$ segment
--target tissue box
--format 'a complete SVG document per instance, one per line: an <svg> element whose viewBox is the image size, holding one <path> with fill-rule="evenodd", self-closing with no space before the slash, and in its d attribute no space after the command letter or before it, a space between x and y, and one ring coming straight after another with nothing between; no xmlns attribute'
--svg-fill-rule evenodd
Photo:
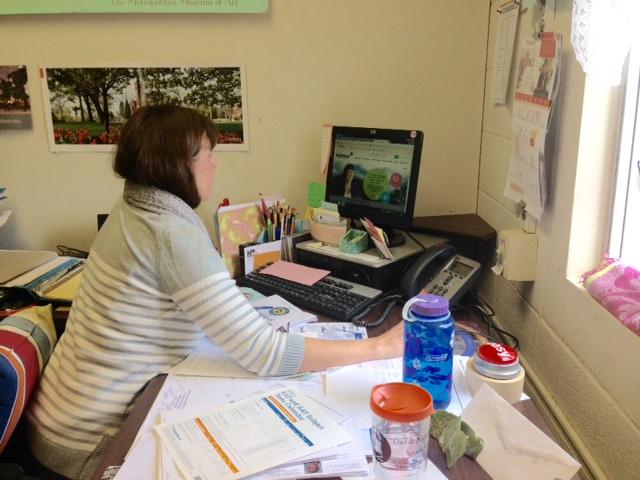
<svg viewBox="0 0 640 480"><path fill-rule="evenodd" d="M353 254L362 252L366 250L368 245L368 233L362 230L351 229L340 240L339 248L340 252Z"/></svg>
<svg viewBox="0 0 640 480"><path fill-rule="evenodd" d="M338 246L342 237L346 234L347 228L347 220L345 219L336 224L328 223L321 223L311 219L310 222L310 233L315 240L331 245Z"/></svg>

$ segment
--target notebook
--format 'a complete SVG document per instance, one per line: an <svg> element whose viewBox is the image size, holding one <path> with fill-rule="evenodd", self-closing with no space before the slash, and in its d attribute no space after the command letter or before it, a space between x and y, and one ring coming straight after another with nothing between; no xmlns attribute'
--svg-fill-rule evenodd
<svg viewBox="0 0 640 480"><path fill-rule="evenodd" d="M3 284L57 257L57 253L49 251L13 250L0 250L0 284Z"/></svg>

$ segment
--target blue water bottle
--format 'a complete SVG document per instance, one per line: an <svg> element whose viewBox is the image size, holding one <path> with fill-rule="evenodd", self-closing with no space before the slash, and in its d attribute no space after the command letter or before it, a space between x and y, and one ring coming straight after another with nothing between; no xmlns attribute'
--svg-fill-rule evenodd
<svg viewBox="0 0 640 480"><path fill-rule="evenodd" d="M435 409L443 409L447 407L451 399L453 359L454 321L449 311L449 303L447 299L436 295L426 294L420 294L406 302L403 308L402 314L404 322L404 338L403 381L420 385L432 395Z"/></svg>

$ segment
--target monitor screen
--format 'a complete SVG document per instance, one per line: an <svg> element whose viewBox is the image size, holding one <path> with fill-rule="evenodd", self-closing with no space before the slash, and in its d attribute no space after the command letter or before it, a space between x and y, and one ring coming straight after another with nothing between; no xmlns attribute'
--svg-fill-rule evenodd
<svg viewBox="0 0 640 480"><path fill-rule="evenodd" d="M410 227L412 222L423 140L423 132L416 130L403 130L333 126L327 177L326 200L337 204L342 216L358 219L364 216L378 226L389 230L396 228L405 229Z"/></svg>

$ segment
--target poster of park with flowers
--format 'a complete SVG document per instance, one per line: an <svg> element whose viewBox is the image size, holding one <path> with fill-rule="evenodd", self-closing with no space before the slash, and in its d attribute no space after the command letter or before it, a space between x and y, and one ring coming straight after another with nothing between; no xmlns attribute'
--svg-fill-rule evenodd
<svg viewBox="0 0 640 480"><path fill-rule="evenodd" d="M220 134L217 150L248 150L248 132L245 113L246 101L243 68L238 66L219 67L153 67L63 68L41 67L41 74L46 113L51 150L61 152L114 151L121 127L141 105L176 104L194 109L212 119L219 128Z"/></svg>

